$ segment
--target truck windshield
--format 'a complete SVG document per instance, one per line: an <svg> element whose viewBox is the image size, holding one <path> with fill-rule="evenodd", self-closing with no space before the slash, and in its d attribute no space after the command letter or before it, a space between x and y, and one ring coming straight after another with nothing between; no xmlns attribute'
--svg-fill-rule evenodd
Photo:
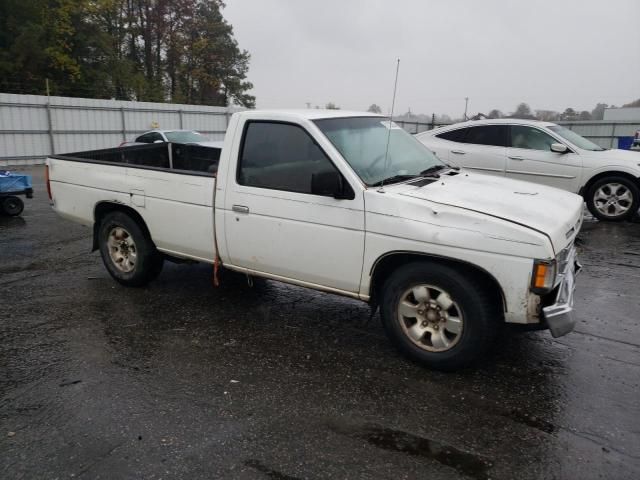
<svg viewBox="0 0 640 480"><path fill-rule="evenodd" d="M602 151L606 149L604 148L577 134L577 133L562 126L555 125L548 128L555 133L559 135L579 148L586 150L595 151Z"/></svg>
<svg viewBox="0 0 640 480"><path fill-rule="evenodd" d="M447 167L436 156L408 133L387 118L379 117L347 117L315 120L314 122L360 177L369 186L374 186L383 181L391 183L401 181L421 174L426 171L432 172Z"/></svg>
<svg viewBox="0 0 640 480"><path fill-rule="evenodd" d="M206 142L210 140L203 135L195 131L169 131L164 133L165 134L169 142L176 143L193 143Z"/></svg>

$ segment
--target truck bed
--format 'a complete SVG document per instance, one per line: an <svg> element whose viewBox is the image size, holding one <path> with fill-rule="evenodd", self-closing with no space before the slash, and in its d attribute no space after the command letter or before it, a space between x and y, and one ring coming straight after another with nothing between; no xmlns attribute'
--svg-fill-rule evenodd
<svg viewBox="0 0 640 480"><path fill-rule="evenodd" d="M140 215L148 228L154 243L159 250L173 256L213 263L215 257L214 236L214 194L220 148L164 143L159 144L79 152L49 157L47 161L54 209L63 217L89 226L100 220L98 212L101 205L112 204L133 210Z"/></svg>

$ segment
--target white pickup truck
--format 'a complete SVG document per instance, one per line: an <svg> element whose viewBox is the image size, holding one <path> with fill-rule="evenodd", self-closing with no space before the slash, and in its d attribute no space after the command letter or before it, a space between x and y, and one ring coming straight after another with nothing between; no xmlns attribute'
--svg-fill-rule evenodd
<svg viewBox="0 0 640 480"><path fill-rule="evenodd" d="M532 328L549 328L555 337L572 331L574 278L579 268L573 243L582 222L582 197L562 190L509 179L481 175L447 166L415 139L383 116L343 111L304 110L300 111L245 111L232 115L222 150L176 144L162 144L59 155L48 158L48 186L54 210L63 217L94 228L93 249L99 249L106 268L116 281L128 286L145 285L160 273L164 259L178 258L205 262L240 272L359 299L380 308L383 325L392 342L408 356L432 368L450 370L471 364L488 348L505 322Z"/></svg>

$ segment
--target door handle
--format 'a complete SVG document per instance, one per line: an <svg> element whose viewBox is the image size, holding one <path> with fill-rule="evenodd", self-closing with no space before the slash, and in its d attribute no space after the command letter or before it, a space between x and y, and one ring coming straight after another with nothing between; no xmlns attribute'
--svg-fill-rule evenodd
<svg viewBox="0 0 640 480"><path fill-rule="evenodd" d="M451 153L462 155L466 154L466 152L461 150L451 150Z"/></svg>
<svg viewBox="0 0 640 480"><path fill-rule="evenodd" d="M508 156L508 158L513 160L522 161L524 160L524 158L520 156Z"/></svg>
<svg viewBox="0 0 640 480"><path fill-rule="evenodd" d="M232 208L233 211L239 213L248 214L249 212L249 207L240 205L233 205Z"/></svg>

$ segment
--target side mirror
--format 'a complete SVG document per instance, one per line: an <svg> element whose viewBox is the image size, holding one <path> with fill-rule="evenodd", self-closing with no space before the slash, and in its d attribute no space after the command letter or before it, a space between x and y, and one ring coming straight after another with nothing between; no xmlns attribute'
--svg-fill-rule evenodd
<svg viewBox="0 0 640 480"><path fill-rule="evenodd" d="M152 143L156 144L160 143L164 143L164 141L162 140L156 140Z"/></svg>
<svg viewBox="0 0 640 480"><path fill-rule="evenodd" d="M338 171L332 170L329 171L312 174L311 181L311 193L314 194L326 196L330 196L337 199L355 199L355 194L351 188Z"/></svg>
<svg viewBox="0 0 640 480"><path fill-rule="evenodd" d="M563 154L568 152L569 151L567 147L567 146L561 143L554 143L550 145L550 150L553 152Z"/></svg>

